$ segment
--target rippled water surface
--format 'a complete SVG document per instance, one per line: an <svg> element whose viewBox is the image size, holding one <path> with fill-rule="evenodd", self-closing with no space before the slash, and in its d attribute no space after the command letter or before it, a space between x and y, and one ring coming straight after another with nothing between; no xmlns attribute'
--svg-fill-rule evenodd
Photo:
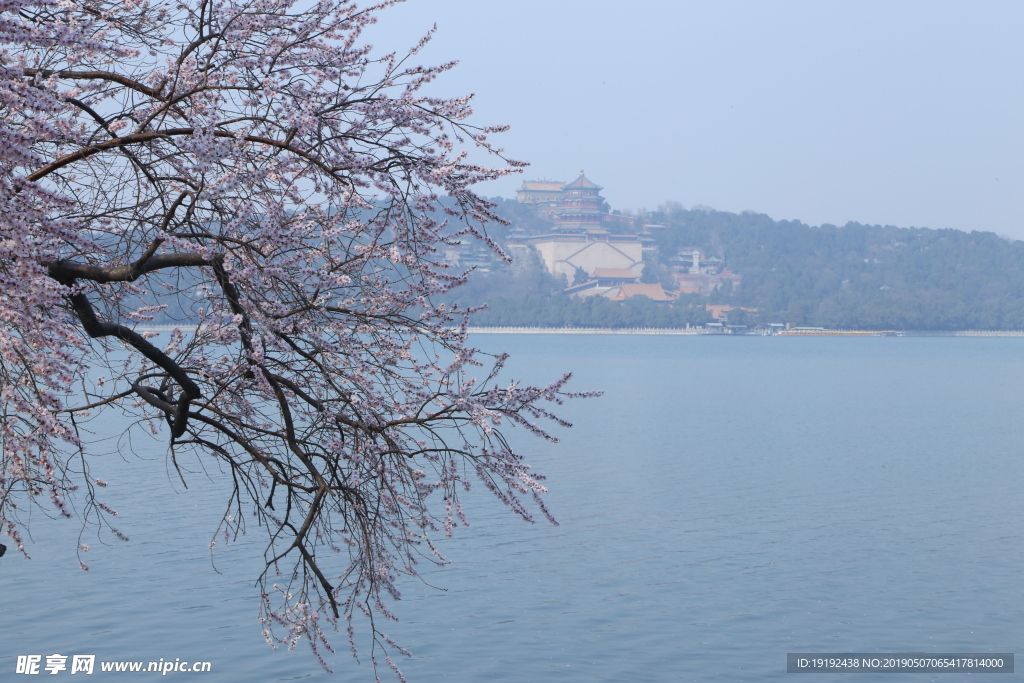
<svg viewBox="0 0 1024 683"><path fill-rule="evenodd" d="M455 565L425 574L425 583L407 583L390 634L415 654L399 663L411 681L554 681L783 680L786 651L898 651L1015 652L1024 630L1024 421L1024 340L1000 338L872 338L862 339L481 335L477 344L513 352L510 377L539 381L571 369L577 389L604 389L605 397L567 404L562 412L576 424L556 446L520 434L518 441L537 469L549 475L550 503L561 525L525 524L475 490L468 500L472 525L443 546ZM87 537L89 573L77 569L75 524L36 518L31 562L10 551L0 562L0 680L13 678L16 654L96 654L99 660L211 660L210 674L167 674L216 681L331 680L303 649L274 653L260 638L253 576L259 549L247 541L214 553L215 572L207 546L221 511L219 486L192 475L186 492L171 474L162 449L140 437L133 447L140 458L98 457L95 472L115 482L107 495L130 542L105 547ZM335 669L343 680L373 680L369 662L351 660L339 635ZM856 680L983 680L978 675L861 675Z"/></svg>

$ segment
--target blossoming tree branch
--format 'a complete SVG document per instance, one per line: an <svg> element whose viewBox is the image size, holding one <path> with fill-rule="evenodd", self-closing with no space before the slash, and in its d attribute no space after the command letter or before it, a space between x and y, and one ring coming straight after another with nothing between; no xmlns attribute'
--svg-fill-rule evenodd
<svg viewBox="0 0 1024 683"><path fill-rule="evenodd" d="M82 426L109 410L127 413L165 439L173 467L186 455L217 461L232 490L220 532L241 533L246 523L267 533L261 614L268 642L294 644L305 637L320 659L329 625L347 630L354 649L353 616L368 617L375 651L396 648L378 626L399 594L396 581L424 562L444 562L430 538L465 522L458 494L476 480L528 521L544 509L541 483L505 438L511 425L550 439L544 425L560 421L544 407L563 400L566 377L545 388L498 381L504 357L488 357L467 345L466 312L444 304L444 295L468 276L445 267L438 249L471 236L485 240L492 207L470 188L521 168L488 142L498 128L469 125L470 100L427 97L421 89L453 65L413 66L423 41L406 55L375 55L359 35L390 2L369 9L338 0L296 3L285 0L0 0L0 525L27 558L25 524L33 506L123 535L109 524L112 511L100 498L107 483L90 476L90 445ZM161 342L144 324L173 311L181 327Z"/></svg>

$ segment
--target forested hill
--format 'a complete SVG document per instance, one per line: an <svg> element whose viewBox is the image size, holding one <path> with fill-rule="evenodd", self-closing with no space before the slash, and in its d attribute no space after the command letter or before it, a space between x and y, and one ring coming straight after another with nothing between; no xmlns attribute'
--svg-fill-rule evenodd
<svg viewBox="0 0 1024 683"><path fill-rule="evenodd" d="M673 304L659 304L639 296L621 304L599 297L581 301L565 292L566 281L548 275L536 254L511 266L492 259L450 298L464 305L489 305L472 319L475 325L496 325L612 327L701 325L711 320L705 304L730 304L738 308L729 313L729 322L750 325L781 323L848 329L947 330L983 329L992 330L1024 329L1024 242L1004 240L993 233L861 225L813 227L797 221L776 221L763 214L665 208L646 215L651 234L659 246L659 263L650 263L643 279L672 289L671 259L682 247L699 248L707 255L724 259L729 270L743 277L738 289L727 286L707 297L694 294L680 295ZM513 200L498 201L498 209L512 225L489 225L488 234L503 243L515 227L534 235L552 231L552 225ZM172 300L171 309L156 314L156 322L173 322L183 315ZM739 307L758 309L757 313L742 312Z"/></svg>
<svg viewBox="0 0 1024 683"><path fill-rule="evenodd" d="M725 258L729 269L742 275L742 286L733 292L722 292L714 298L738 305L758 308L760 321L859 329L1024 329L1024 241L1009 241L989 232L970 232L857 224L811 226L795 221L776 221L763 214L677 209L658 211L649 218L665 228L652 230L664 262L680 247L696 247Z"/></svg>

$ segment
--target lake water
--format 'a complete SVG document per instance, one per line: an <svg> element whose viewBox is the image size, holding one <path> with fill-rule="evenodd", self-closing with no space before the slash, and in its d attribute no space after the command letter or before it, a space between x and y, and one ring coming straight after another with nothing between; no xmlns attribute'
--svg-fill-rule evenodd
<svg viewBox="0 0 1024 683"><path fill-rule="evenodd" d="M573 370L575 389L604 389L605 397L570 403L562 412L576 424L553 446L521 434L517 442L549 480L551 506L561 525L526 524L480 494L469 498L470 526L444 545L455 565L428 573L425 583L407 583L397 611L402 620L387 631L415 655L399 662L409 681L752 681L785 679L786 652L1021 652L1024 621L1024 340L1001 338L841 338L480 335L478 345L513 352L510 376L537 381ZM214 554L215 572L206 546L220 512L217 486L193 476L188 492L172 482L162 450L140 439L135 448L141 459L97 458L96 472L119 485L107 495L130 542L104 547L88 537L90 572L77 569L74 524L37 519L31 562L11 550L0 562L0 679L12 680L17 654L96 654L98 660L209 660L214 670L207 674L167 674L211 681L330 681L302 646L293 653L271 650L259 637L252 544L244 542ZM332 661L342 680L373 680L371 666L351 660L341 634ZM857 681L985 681L984 675L860 674ZM836 674L812 680L851 680Z"/></svg>

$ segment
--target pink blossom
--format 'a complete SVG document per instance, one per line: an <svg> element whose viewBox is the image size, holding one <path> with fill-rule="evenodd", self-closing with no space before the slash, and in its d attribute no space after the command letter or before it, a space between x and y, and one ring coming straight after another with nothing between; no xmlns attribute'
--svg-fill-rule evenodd
<svg viewBox="0 0 1024 683"><path fill-rule="evenodd" d="M96 496L108 483L90 476L91 448L81 426L112 411L126 412L167 440L175 467L188 457L218 460L234 488L217 536L231 541L251 517L267 535L261 606L264 639L291 648L304 639L326 669L327 630L344 624L353 650L352 617L365 618L378 646L405 652L379 630L399 596L398 582L424 560L446 564L431 539L468 523L457 494L475 474L498 499L526 521L543 506L544 486L507 439L516 428L553 441L545 423L567 426L544 406L562 403L568 376L541 388L498 380L505 357L488 357L467 344L468 312L445 302L445 294L469 277L439 265L438 249L455 238L474 237L496 249L485 228L498 217L472 187L523 168L491 145L489 136L504 129L470 124L469 98L431 98L422 89L454 65L414 66L395 54L377 56L359 37L378 11L343 0L221 0L159 4L145 1L0 0L0 523L21 552L29 505L46 505L65 517L79 509L85 521L128 541L110 522L117 512ZM141 327L173 309L182 311L179 327L161 349ZM494 167L471 162L465 147L489 154ZM77 487L86 500L74 508L67 503Z"/></svg>

